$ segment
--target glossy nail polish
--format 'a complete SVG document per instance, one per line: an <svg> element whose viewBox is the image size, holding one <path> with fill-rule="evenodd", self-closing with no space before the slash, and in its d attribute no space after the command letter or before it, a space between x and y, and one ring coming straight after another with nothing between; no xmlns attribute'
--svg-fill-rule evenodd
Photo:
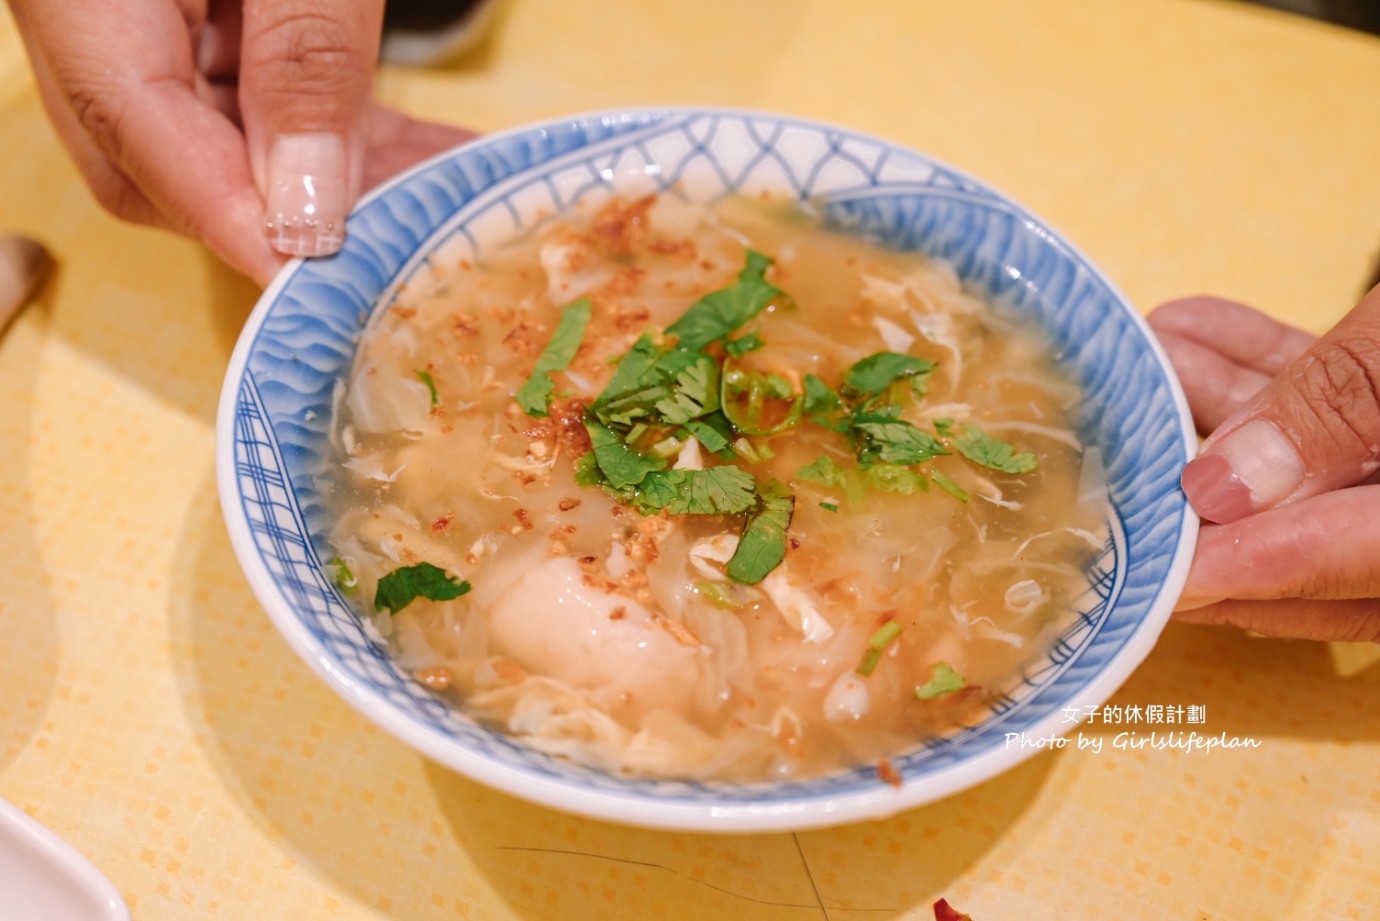
<svg viewBox="0 0 1380 921"><path fill-rule="evenodd" d="M277 251L288 255L309 257L327 255L340 250L344 240L344 225L347 209L347 161L344 144L339 137L328 133L302 133L278 135L270 149L266 164L266 197L265 230L271 246Z"/></svg>
<svg viewBox="0 0 1380 921"><path fill-rule="evenodd" d="M1257 420L1240 427L1209 446L1198 458L1186 465L1182 475L1182 487L1199 516L1217 523L1229 523L1274 506L1289 496L1302 481L1305 473L1302 461L1294 444L1270 422Z"/></svg>

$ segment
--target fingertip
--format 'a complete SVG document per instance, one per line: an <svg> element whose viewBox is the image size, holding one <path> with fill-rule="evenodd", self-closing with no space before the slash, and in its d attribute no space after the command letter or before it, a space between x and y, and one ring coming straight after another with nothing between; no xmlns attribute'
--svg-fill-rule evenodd
<svg viewBox="0 0 1380 921"><path fill-rule="evenodd" d="M1304 480L1305 467L1297 446L1271 421L1257 418L1208 439L1198 457L1186 465L1181 476L1181 485L1191 504L1201 517L1216 523L1230 523L1279 504L1289 498Z"/></svg>
<svg viewBox="0 0 1380 921"><path fill-rule="evenodd" d="M1202 315L1205 310L1222 309L1234 311L1244 310L1254 312L1254 309L1236 301L1214 295L1204 294L1197 294L1174 298L1163 302L1154 307L1146 317L1152 327L1177 332L1194 332L1201 326Z"/></svg>
<svg viewBox="0 0 1380 921"><path fill-rule="evenodd" d="M279 254L264 246L260 249L252 250L238 249L227 251L207 244L214 254L228 266L246 277L261 289L266 288L289 261L288 257Z"/></svg>
<svg viewBox="0 0 1380 921"><path fill-rule="evenodd" d="M288 261L288 257L272 249L260 216L262 206L255 190L246 187L238 197L238 204L226 208L221 223L207 227L201 241L218 257L230 267L248 278L261 288L266 288Z"/></svg>
<svg viewBox="0 0 1380 921"><path fill-rule="evenodd" d="M281 0L245 6L239 82L242 112L253 174L266 198L270 193L272 159L280 138L301 138L329 134L339 140L345 152L342 179L347 200L360 193L363 174L362 153L367 135L383 10L383 0L364 0L324 5L312 0Z"/></svg>
<svg viewBox="0 0 1380 921"><path fill-rule="evenodd" d="M1205 622L1211 619L1204 610L1223 601L1223 597L1202 597L1185 594L1179 598L1174 609L1173 615L1175 619L1196 622Z"/></svg>
<svg viewBox="0 0 1380 921"><path fill-rule="evenodd" d="M345 220L349 207L347 179L348 159L344 142L336 135L326 132L281 134L273 141L268 160L264 226L272 249L290 256L313 257L333 254L342 248L345 232Z"/></svg>
<svg viewBox="0 0 1380 921"><path fill-rule="evenodd" d="M263 197L263 225L273 250L289 256L312 257L334 254L344 245L345 219L363 184L365 149L383 8L383 0L354 0L350 3L322 5L311 0L283 0L270 4L249 5L245 9L240 79L240 102L251 168Z"/></svg>
<svg viewBox="0 0 1380 921"><path fill-rule="evenodd" d="M1190 461L1181 473L1181 486L1194 511L1202 518L1214 523L1225 524L1245 518L1255 511L1251 498L1251 490L1234 471L1229 461L1220 455L1205 455Z"/></svg>
<svg viewBox="0 0 1380 921"><path fill-rule="evenodd" d="M289 258L276 253L269 253L266 258L258 259L245 268L238 269L262 289L267 288L280 271L289 263Z"/></svg>
<svg viewBox="0 0 1380 921"><path fill-rule="evenodd" d="M1235 627L1263 637L1316 641L1363 642L1380 642L1380 608L1374 599L1318 600L1291 598L1265 601L1225 600L1200 608L1175 613L1174 620L1181 623Z"/></svg>

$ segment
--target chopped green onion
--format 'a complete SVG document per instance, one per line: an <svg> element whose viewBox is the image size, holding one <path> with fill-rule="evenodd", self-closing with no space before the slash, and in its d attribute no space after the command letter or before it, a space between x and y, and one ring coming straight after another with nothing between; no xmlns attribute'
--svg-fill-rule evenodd
<svg viewBox="0 0 1380 921"><path fill-rule="evenodd" d="M927 700L963 689L968 686L966 682L947 662L939 662L934 665L931 679L921 686L916 688L914 693L918 699Z"/></svg>
<svg viewBox="0 0 1380 921"><path fill-rule="evenodd" d="M652 453L662 457L670 457L679 453L686 443L680 439L673 436L670 436L652 445Z"/></svg>
<svg viewBox="0 0 1380 921"><path fill-rule="evenodd" d="M333 581L342 591L349 592L353 591L358 585L358 580L344 560L338 557L325 565L324 569L329 573Z"/></svg>
<svg viewBox="0 0 1380 921"><path fill-rule="evenodd" d="M838 503L831 501L822 501L818 503L819 507L831 512L838 512L839 508Z"/></svg>
<svg viewBox="0 0 1380 921"><path fill-rule="evenodd" d="M868 649L855 672L864 676L870 676L876 668L881 656L885 651L895 640L903 630L903 625L892 619L878 629L870 638L868 642Z"/></svg>
<svg viewBox="0 0 1380 921"><path fill-rule="evenodd" d="M745 459L750 463L759 463L763 458L756 447L745 437L740 437L731 444L734 451Z"/></svg>
<svg viewBox="0 0 1380 921"><path fill-rule="evenodd" d="M971 499L969 493L957 484L940 470L932 467L929 471L930 476L937 486L961 502L966 503Z"/></svg>
<svg viewBox="0 0 1380 921"><path fill-rule="evenodd" d="M777 433L798 424L803 410L803 396L794 393L788 380L780 375L759 373L738 368L732 358L725 358L720 380L720 408L739 433L750 435L765 435Z"/></svg>
<svg viewBox="0 0 1380 921"><path fill-rule="evenodd" d="M726 340L724 344L725 351L730 355L736 358L755 350L763 347L765 343L754 333L749 333L736 339Z"/></svg>
<svg viewBox="0 0 1380 921"><path fill-rule="evenodd" d="M430 406L436 407L439 403L438 391L432 376L427 370L414 370L416 375L426 386L429 392L430 398Z"/></svg>
<svg viewBox="0 0 1380 921"><path fill-rule="evenodd" d="M727 583L718 581L706 581L695 584L696 590L711 604L719 608L727 610L735 609L741 606L741 602L736 596L731 585Z"/></svg>
<svg viewBox="0 0 1380 921"><path fill-rule="evenodd" d="M903 625L896 621L892 620L880 627L870 638L868 644L870 648L883 650L893 642L903 629Z"/></svg>
<svg viewBox="0 0 1380 921"><path fill-rule="evenodd" d="M882 650L874 649L869 648L865 653L863 658L856 669L856 673L866 677L872 674L880 660L882 654Z"/></svg>

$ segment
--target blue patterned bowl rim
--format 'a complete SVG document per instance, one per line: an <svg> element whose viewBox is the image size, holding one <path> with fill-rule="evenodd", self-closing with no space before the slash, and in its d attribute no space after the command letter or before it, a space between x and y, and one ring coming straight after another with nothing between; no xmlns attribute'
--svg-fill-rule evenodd
<svg viewBox="0 0 1380 921"><path fill-rule="evenodd" d="M228 366L218 414L216 456L222 507L232 544L255 594L288 644L351 706L412 748L472 779L533 802L605 820L654 828L726 832L792 831L885 816L959 792L1014 766L1039 751L1010 740L1060 737L1076 727L1071 714L1103 703L1151 650L1183 585L1198 524L1178 487L1178 473L1197 448L1191 417L1170 365L1138 312L1085 256L1028 210L946 163L860 132L793 117L724 108L647 108L574 115L493 135L434 157L373 190L352 212L345 250L331 259L291 262L266 290L247 322ZM440 247L477 247L593 192L655 190L679 183L703 196L767 188L817 202L830 221L897 246L951 259L967 284L1044 326L1085 387L1083 437L1101 447L1111 486L1110 541L1093 569L1077 620L980 721L892 760L905 782L893 788L870 765L805 782L741 784L654 781L616 777L532 751L463 717L401 672L368 638L322 568L327 514L316 486L325 465L332 388L352 359L356 337L373 312Z"/></svg>

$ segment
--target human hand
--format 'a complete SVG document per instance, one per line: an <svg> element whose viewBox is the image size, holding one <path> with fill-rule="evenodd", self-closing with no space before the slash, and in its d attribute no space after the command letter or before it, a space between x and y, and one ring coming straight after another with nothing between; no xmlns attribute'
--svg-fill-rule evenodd
<svg viewBox="0 0 1380 921"><path fill-rule="evenodd" d="M227 263L264 285L289 255L326 255L341 247L345 216L360 192L401 168L474 136L472 132L408 118L371 102L384 0L126 0L9 0L29 55L48 115L101 205L121 218L172 229L200 240Z"/></svg>
<svg viewBox="0 0 1380 921"><path fill-rule="evenodd" d="M1205 521L1176 617L1185 621L1232 624L1265 634L1327 640L1380 641L1380 489L1375 474L1380 468L1380 290L1377 286L1330 332L1319 338L1280 323L1248 307L1218 298L1196 297L1165 303L1148 317L1181 380L1200 433L1211 433L1182 475L1184 492Z"/></svg>

